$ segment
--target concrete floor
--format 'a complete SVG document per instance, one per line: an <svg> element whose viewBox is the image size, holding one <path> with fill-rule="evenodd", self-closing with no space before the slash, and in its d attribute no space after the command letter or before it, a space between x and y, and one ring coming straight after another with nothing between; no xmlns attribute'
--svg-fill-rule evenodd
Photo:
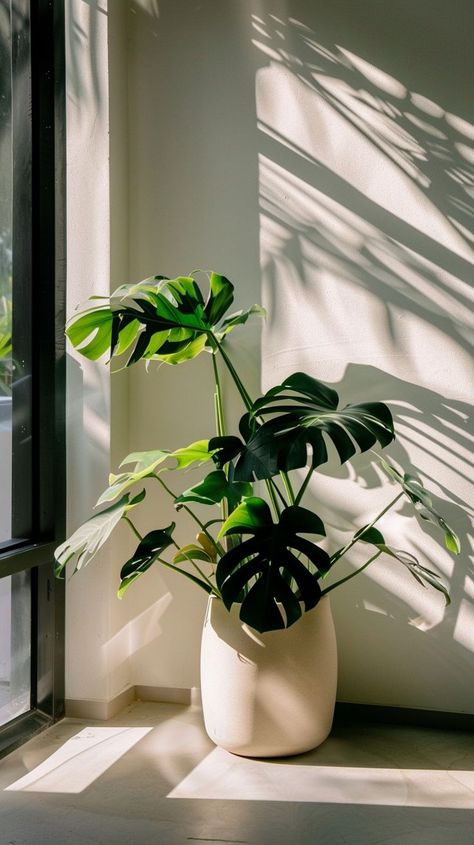
<svg viewBox="0 0 474 845"><path fill-rule="evenodd" d="M241 843L248 845L413 845L470 845L474 844L474 737L470 734L393 726L366 726L338 727L320 749L298 757L269 761L238 758L215 747L204 734L200 710L183 706L136 702L108 723L67 719L38 736L0 762L0 845L182 845L194 842Z"/></svg>

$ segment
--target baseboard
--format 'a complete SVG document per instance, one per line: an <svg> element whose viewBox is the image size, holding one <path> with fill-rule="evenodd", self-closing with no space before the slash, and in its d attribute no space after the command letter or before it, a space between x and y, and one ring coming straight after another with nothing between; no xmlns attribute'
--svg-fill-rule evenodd
<svg viewBox="0 0 474 845"><path fill-rule="evenodd" d="M66 717L83 719L88 719L106 721L112 718L124 708L136 699L135 691L135 687L131 686L117 695L111 701L99 700L73 699L66 699L65 704L65 713Z"/></svg>
<svg viewBox="0 0 474 845"><path fill-rule="evenodd" d="M448 730L461 730L470 731L474 730L474 714L439 711L424 709L354 703L337 701L335 711L335 725L350 724L354 722L376 724L397 724L409 726L430 727ZM200 706L200 688L159 687L144 685L136 685L128 688L109 701L91 700L65 700L66 716L74 718L90 719L107 721L135 700L162 703L169 703L187 706Z"/></svg>
<svg viewBox="0 0 474 845"><path fill-rule="evenodd" d="M192 701L192 696L193 690L190 688L179 688L157 687L142 685L135 685L135 696L137 700L144 701L148 701L164 703L170 703L186 705L191 705Z"/></svg>
<svg viewBox="0 0 474 845"><path fill-rule="evenodd" d="M350 724L355 722L364 723L396 724L408 726L428 727L451 730L474 731L474 714L431 710L419 708L410 708L381 705L359 704L337 701L335 711L335 724Z"/></svg>

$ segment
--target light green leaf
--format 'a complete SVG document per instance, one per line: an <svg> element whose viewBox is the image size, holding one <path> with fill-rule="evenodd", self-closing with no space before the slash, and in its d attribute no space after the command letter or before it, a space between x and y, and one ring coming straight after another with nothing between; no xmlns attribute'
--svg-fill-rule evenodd
<svg viewBox="0 0 474 845"><path fill-rule="evenodd" d="M121 473L117 475L111 474L109 477L109 486L101 495L96 504L96 507L106 502L113 500L140 481L152 475L157 467L170 456L169 452L162 450L149 451L151 452L133 453L125 458L120 466L137 461L134 471Z"/></svg>
<svg viewBox="0 0 474 845"><path fill-rule="evenodd" d="M209 555L202 547L195 544L189 544L179 549L179 550L175 555L173 559L173 563L178 563L189 562L190 559L195 560L199 560L211 564L215 563L215 559L210 557Z"/></svg>
<svg viewBox="0 0 474 845"><path fill-rule="evenodd" d="M382 544L378 546L384 553L396 559L404 565L410 572L417 582L424 586L429 585L433 587L444 595L446 607L451 601L448 589L438 574L421 565L415 556L410 553L396 549L385 544Z"/></svg>
<svg viewBox="0 0 474 845"><path fill-rule="evenodd" d="M168 456L175 458L177 462L176 469L184 469L195 463L199 465L208 461L212 458L212 454L208 448L209 440L200 440L192 443L189 446L175 450Z"/></svg>
<svg viewBox="0 0 474 845"><path fill-rule="evenodd" d="M75 558L75 571L88 564L107 540L122 517L133 507L143 500L144 496L143 492L130 501L128 494L122 497L119 501L95 515L80 527L62 544L55 551L55 572L58 577L68 562Z"/></svg>
<svg viewBox="0 0 474 845"><path fill-rule="evenodd" d="M432 505L432 498L430 494L419 479L414 476L407 473L403 475L394 467L381 458L379 458L381 464L386 473L400 485L414 506L417 513L422 519L440 527L444 534L444 540L446 548L454 554L459 554L461 549L459 538L454 531Z"/></svg>

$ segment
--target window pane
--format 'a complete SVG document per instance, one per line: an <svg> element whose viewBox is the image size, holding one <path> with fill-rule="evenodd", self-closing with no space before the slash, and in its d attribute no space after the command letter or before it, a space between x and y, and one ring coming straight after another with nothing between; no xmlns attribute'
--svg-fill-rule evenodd
<svg viewBox="0 0 474 845"><path fill-rule="evenodd" d="M1 4L0 9L0 198L0 469L0 543L11 538L11 509L12 415L11 406L12 356L11 340L12 324L12 118L11 109L12 95L11 74L7 71L11 66L11 36L9 4Z"/></svg>
<svg viewBox="0 0 474 845"><path fill-rule="evenodd" d="M29 571L0 579L0 726L30 709L31 645L31 580Z"/></svg>

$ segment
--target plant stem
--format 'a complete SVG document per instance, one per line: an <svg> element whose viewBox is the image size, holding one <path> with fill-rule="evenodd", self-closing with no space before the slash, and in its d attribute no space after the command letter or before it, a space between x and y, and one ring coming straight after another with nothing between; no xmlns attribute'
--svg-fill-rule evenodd
<svg viewBox="0 0 474 845"><path fill-rule="evenodd" d="M404 496L404 492L401 492L378 514L366 528L367 529L372 528L379 519L389 510L390 510L399 499ZM360 538L358 537L353 537L349 543L341 549L336 552L331 558L331 563L332 565L338 561Z"/></svg>
<svg viewBox="0 0 474 845"><path fill-rule="evenodd" d="M124 516L121 516L123 520L128 523L131 529L140 542L141 542L143 538L141 534L138 531L132 521L128 517Z"/></svg>
<svg viewBox="0 0 474 845"><path fill-rule="evenodd" d="M212 590L213 593L221 597L219 590L217 588L204 573L200 568L193 558L187 553L182 551L177 543L173 539L172 541L177 550L181 552L186 558L194 567L201 577L208 585Z"/></svg>
<svg viewBox="0 0 474 845"><path fill-rule="evenodd" d="M275 516L279 521L281 511L280 510L277 499L275 493L276 489L281 496L280 492L275 484L272 479L266 479L265 482L269 496L270 500L272 506L274 511Z"/></svg>
<svg viewBox="0 0 474 845"><path fill-rule="evenodd" d="M185 510L198 525L214 547L220 555L224 555L224 550L220 543L216 542L210 533L208 532L206 527L187 505L183 504L181 507ZM156 479L170 496L176 500L176 496L166 484L159 475L154 474L152 477Z"/></svg>
<svg viewBox="0 0 474 845"><path fill-rule="evenodd" d="M281 471L280 474L287 493L290 504L293 505L297 502L295 500L295 496L289 476L287 472Z"/></svg>
<svg viewBox="0 0 474 845"><path fill-rule="evenodd" d="M299 505L301 501L309 483L312 475L314 471L313 465L311 464L306 475L298 493L295 500L295 505Z"/></svg>
<svg viewBox="0 0 474 845"><path fill-rule="evenodd" d="M165 566L182 575L189 577L189 573L170 563L163 558L157 557L156 560ZM205 579L208 586L212 587L212 593L220 598L221 598L220 592L206 579Z"/></svg>
<svg viewBox="0 0 474 845"><path fill-rule="evenodd" d="M229 357L221 344L213 334L213 336L216 346L220 353L226 365L247 410L250 411L253 405L251 398L242 382Z"/></svg>
<svg viewBox="0 0 474 845"><path fill-rule="evenodd" d="M212 359L215 384L215 401L216 423L216 432L218 436L225 436L226 430L223 405L222 396L222 392L218 367L215 354L212 354Z"/></svg>
<svg viewBox="0 0 474 845"><path fill-rule="evenodd" d="M221 387L218 367L215 353L212 353L212 359L214 375L215 387L214 402L215 406L216 432L218 436L225 436L226 430ZM222 519L225 521L228 516L228 508L226 499L222 499L220 506ZM222 469L225 473L226 477L228 477L228 466L226 466Z"/></svg>
<svg viewBox="0 0 474 845"><path fill-rule="evenodd" d="M270 483L274 490L278 495L282 503L284 508L286 508L288 504L283 495L281 491L276 483L273 478L267 480L268 483Z"/></svg>
<svg viewBox="0 0 474 845"><path fill-rule="evenodd" d="M376 554L371 557L363 566L356 570L355 570L347 576L340 580L334 583L322 591L321 595L323 596L327 594L334 589L354 577L368 567L370 563L371 563L379 557L382 552L380 549Z"/></svg>
<svg viewBox="0 0 474 845"><path fill-rule="evenodd" d="M214 341L224 361L245 406L248 412L251 410L253 403L251 398L232 363L229 357L218 340L212 335ZM270 500L276 519L279 520L280 515L280 511L275 493L276 488L285 506L286 504L280 492L274 483L272 479L265 479L265 482Z"/></svg>

